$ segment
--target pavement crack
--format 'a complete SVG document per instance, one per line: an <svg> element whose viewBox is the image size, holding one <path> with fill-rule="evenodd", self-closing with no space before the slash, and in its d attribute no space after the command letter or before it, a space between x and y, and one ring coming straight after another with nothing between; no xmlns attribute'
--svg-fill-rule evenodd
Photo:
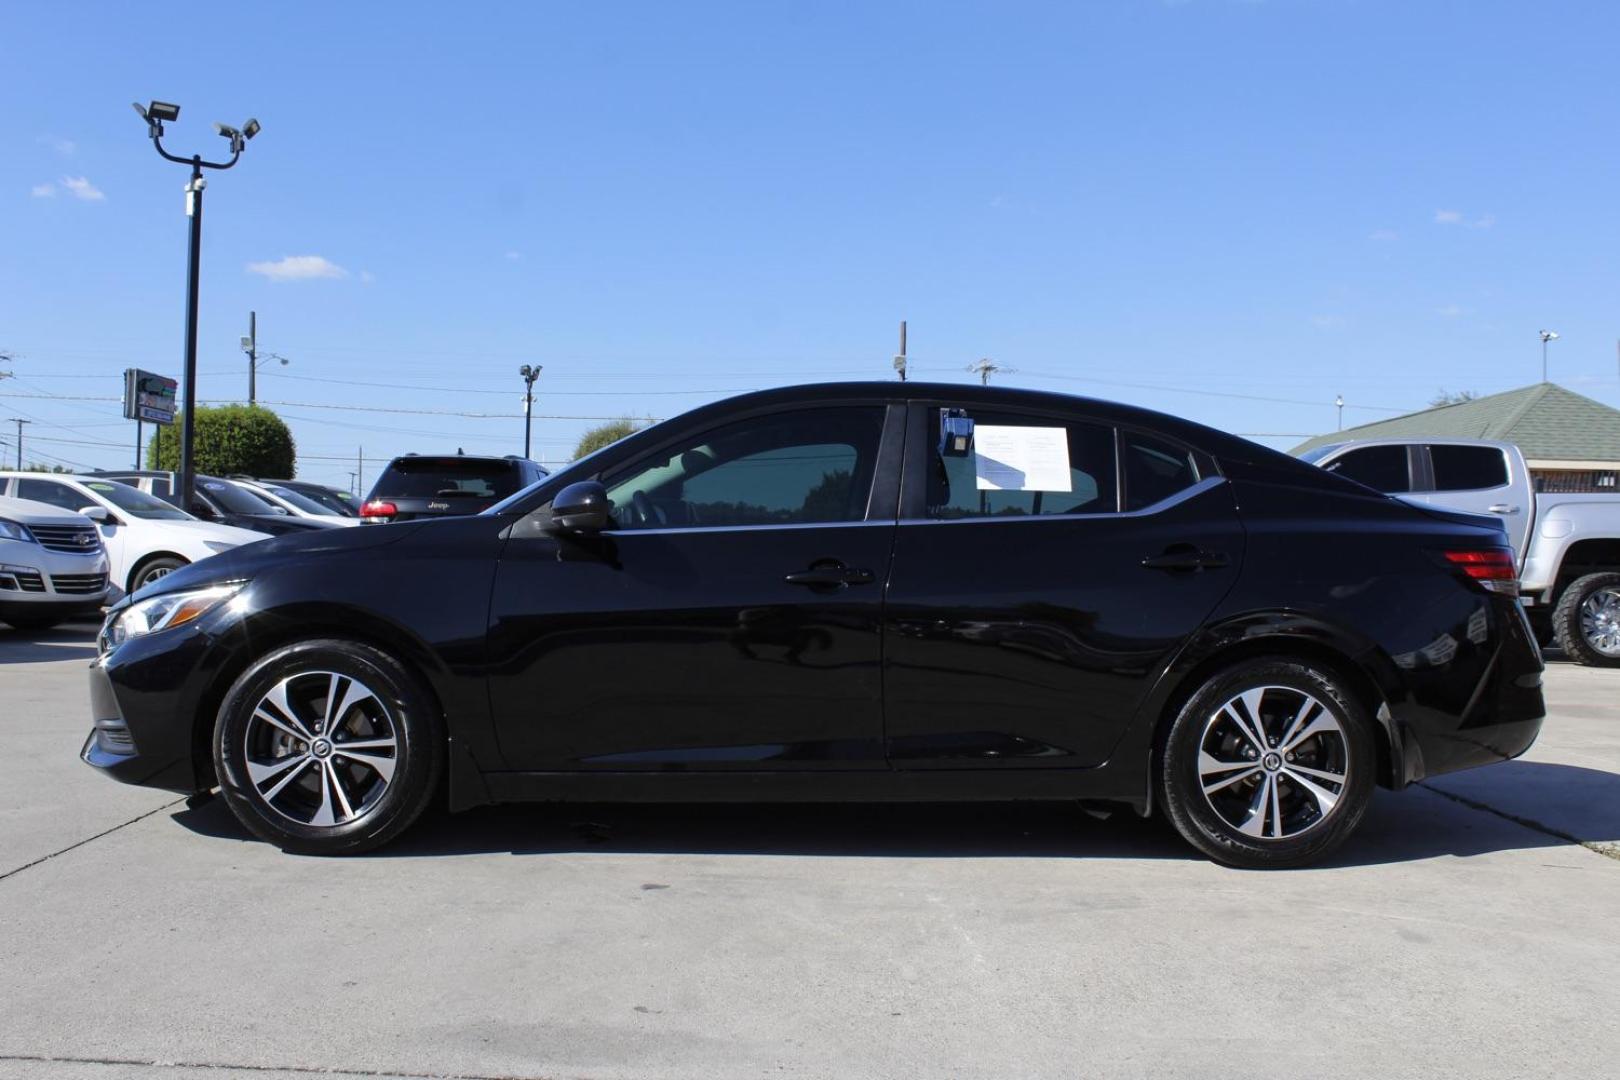
<svg viewBox="0 0 1620 1080"><path fill-rule="evenodd" d="M1620 848L1612 844L1585 840L1565 831L1545 824L1536 820L1507 812L1483 802L1436 787L1427 782L1419 782L1418 786L1466 807L1491 814L1537 832L1580 846L1609 859L1620 861Z"/></svg>
<svg viewBox="0 0 1620 1080"><path fill-rule="evenodd" d="M0 874L0 882L36 866L107 836L126 827L184 802L184 797L164 804L98 833Z"/></svg>
<svg viewBox="0 0 1620 1080"><path fill-rule="evenodd" d="M554 1080L550 1077L531 1074L498 1074L447 1072L424 1072L358 1068L145 1059L93 1056L0 1054L0 1062L9 1061L45 1064L97 1065L174 1070L257 1072L342 1077L378 1078L401 1080Z"/></svg>

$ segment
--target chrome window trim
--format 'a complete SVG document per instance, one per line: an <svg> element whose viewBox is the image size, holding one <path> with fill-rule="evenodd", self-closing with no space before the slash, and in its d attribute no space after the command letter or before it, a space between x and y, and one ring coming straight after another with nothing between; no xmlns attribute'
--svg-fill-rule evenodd
<svg viewBox="0 0 1620 1080"><path fill-rule="evenodd" d="M625 537L659 535L689 535L701 533L722 533L756 531L769 531L869 527L894 527L897 522L893 519L836 522L808 522L721 526L670 527L654 529L613 529L601 530L597 535L605 537Z"/></svg>
<svg viewBox="0 0 1620 1080"><path fill-rule="evenodd" d="M1136 510L1078 514L1008 515L992 515L951 518L901 518L900 525L941 525L987 523L1072 521L1134 519L1158 514L1228 482L1224 476L1209 476L1152 505Z"/></svg>

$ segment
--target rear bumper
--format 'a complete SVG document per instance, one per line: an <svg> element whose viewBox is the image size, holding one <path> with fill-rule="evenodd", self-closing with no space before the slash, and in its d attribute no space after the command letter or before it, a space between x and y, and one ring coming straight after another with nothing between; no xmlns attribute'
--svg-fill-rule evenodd
<svg viewBox="0 0 1620 1080"><path fill-rule="evenodd" d="M1417 696L1392 710L1402 735L1404 782L1517 758L1530 748L1539 734L1546 714L1542 685L1544 665L1526 616L1518 604L1503 598L1492 600L1491 620L1500 630L1484 674L1460 708L1445 708L1439 695Z"/></svg>

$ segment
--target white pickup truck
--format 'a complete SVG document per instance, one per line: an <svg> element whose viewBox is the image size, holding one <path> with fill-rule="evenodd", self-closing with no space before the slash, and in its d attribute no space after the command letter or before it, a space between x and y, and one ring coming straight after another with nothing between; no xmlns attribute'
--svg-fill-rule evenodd
<svg viewBox="0 0 1620 1080"><path fill-rule="evenodd" d="M1522 452L1512 443L1461 439L1361 439L1315 447L1299 456L1306 460L1406 501L1499 518L1518 559L1522 599L1541 643L1556 643L1575 662L1598 666L1620 666L1620 494L1535 494Z"/></svg>

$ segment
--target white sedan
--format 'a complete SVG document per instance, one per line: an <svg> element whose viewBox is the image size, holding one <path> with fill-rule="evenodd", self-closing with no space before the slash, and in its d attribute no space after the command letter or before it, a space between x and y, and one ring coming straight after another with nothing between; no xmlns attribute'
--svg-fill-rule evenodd
<svg viewBox="0 0 1620 1080"><path fill-rule="evenodd" d="M96 521L107 552L113 584L130 593L176 569L223 551L268 538L265 534L199 520L156 497L119 482L94 477L22 472L0 472L0 493L76 511Z"/></svg>

